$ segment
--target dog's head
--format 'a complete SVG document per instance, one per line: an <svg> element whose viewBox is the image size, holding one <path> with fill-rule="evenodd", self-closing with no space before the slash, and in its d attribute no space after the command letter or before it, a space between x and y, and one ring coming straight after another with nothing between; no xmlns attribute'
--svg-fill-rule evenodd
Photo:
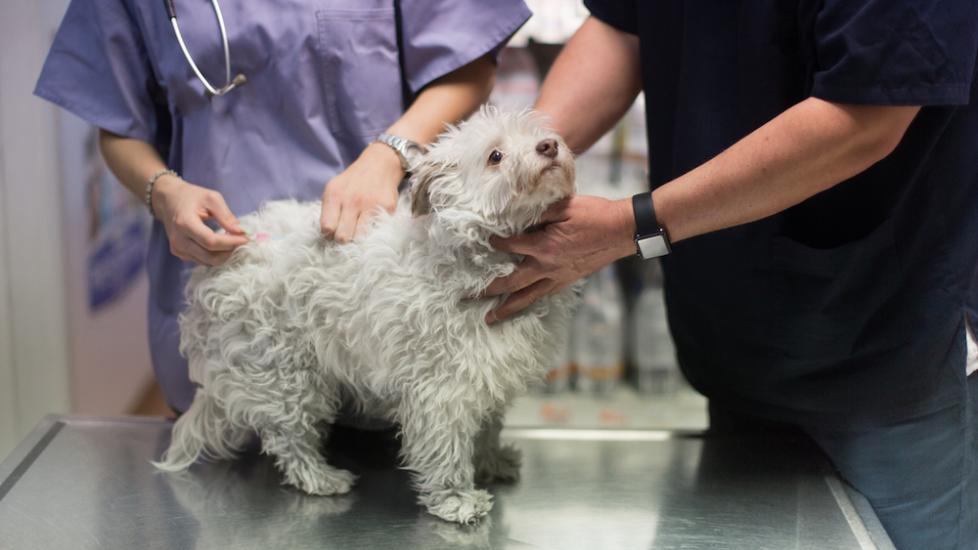
<svg viewBox="0 0 978 550"><path fill-rule="evenodd" d="M515 113L501 112L492 107L483 107L479 112L457 127L450 127L413 168L412 209L415 216L436 212L460 212L472 213L504 230L516 232L536 223L541 213L550 205L574 193L574 156L560 137L545 126L540 116L528 111Z"/></svg>

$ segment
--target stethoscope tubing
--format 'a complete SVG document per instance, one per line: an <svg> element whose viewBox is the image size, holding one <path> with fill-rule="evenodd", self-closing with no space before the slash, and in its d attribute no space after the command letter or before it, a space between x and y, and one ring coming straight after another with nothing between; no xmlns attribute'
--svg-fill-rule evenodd
<svg viewBox="0 0 978 550"><path fill-rule="evenodd" d="M244 75L238 75L232 80L231 75L229 42L223 15L217 0L211 0L212 5L219 25L224 53L225 69L225 85L220 88L214 87L202 73L191 55L179 28L174 0L164 0L168 16L183 55L196 76L204 86L209 96L222 96L246 81Z"/></svg>

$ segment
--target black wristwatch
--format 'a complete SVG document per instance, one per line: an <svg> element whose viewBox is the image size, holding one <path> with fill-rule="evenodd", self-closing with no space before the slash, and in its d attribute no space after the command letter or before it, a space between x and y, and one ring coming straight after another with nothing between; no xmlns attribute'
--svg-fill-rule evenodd
<svg viewBox="0 0 978 550"><path fill-rule="evenodd" d="M657 220L650 192L635 194L632 199L636 229L634 240L636 244L637 255L643 259L649 259L663 256L671 253L671 245L666 231Z"/></svg>

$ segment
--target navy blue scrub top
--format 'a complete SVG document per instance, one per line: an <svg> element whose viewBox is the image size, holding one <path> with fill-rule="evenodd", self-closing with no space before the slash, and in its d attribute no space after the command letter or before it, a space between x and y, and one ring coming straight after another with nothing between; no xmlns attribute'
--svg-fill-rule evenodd
<svg viewBox="0 0 978 550"><path fill-rule="evenodd" d="M782 420L853 425L892 422L946 406L964 383L963 319L978 312L978 97L975 74L978 54L978 1L912 2L908 0L585 0L593 15L616 28L639 36L646 103L652 188L662 185L706 161L791 106L811 96L838 103L923 106L895 152L866 171L801 204L768 219L681 242L664 261L669 316L681 367L696 389L727 406Z"/></svg>

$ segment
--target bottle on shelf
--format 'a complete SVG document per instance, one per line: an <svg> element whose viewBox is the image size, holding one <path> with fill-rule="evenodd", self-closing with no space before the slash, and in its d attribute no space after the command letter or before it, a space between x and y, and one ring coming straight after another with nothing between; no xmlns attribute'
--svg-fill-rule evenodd
<svg viewBox="0 0 978 550"><path fill-rule="evenodd" d="M623 374L624 342L622 333L624 308L622 293L613 264L588 277L582 295L582 303L572 323L573 357L577 372L576 387L581 392L607 393L618 386Z"/></svg>
<svg viewBox="0 0 978 550"><path fill-rule="evenodd" d="M544 393L550 393L554 394L566 392L570 390L575 368L573 362L570 349L572 344L571 325L567 327L568 333L563 345L558 347L556 356L552 365L548 370L544 381L541 388Z"/></svg>
<svg viewBox="0 0 978 550"><path fill-rule="evenodd" d="M647 261L642 264L642 288L632 309L629 324L631 332L630 339L630 359L635 371L635 381L639 392L648 394L667 395L675 393L680 380L673 342L669 330L664 297L661 267L658 261Z"/></svg>

